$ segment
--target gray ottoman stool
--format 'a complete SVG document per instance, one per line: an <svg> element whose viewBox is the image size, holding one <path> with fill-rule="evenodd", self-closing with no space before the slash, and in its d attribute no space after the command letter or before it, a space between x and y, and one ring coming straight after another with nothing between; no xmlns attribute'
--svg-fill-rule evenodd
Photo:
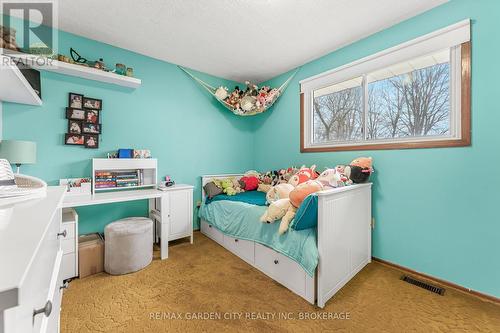
<svg viewBox="0 0 500 333"><path fill-rule="evenodd" d="M137 271L145 267L151 263L153 254L153 223L151 219L140 217L133 217L116 221L111 223L106 226L104 231L105 237L105 259L104 268L107 273L114 275L119 275Z"/></svg>

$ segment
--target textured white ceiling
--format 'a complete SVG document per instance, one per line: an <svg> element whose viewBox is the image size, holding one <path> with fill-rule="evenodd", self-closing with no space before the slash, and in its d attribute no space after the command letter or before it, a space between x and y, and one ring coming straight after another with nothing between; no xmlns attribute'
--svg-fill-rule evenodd
<svg viewBox="0 0 500 333"><path fill-rule="evenodd" d="M446 0L162 0L58 0L59 29L79 35L221 77L238 81L251 80L258 82L266 80L339 48L448 1Z"/></svg>

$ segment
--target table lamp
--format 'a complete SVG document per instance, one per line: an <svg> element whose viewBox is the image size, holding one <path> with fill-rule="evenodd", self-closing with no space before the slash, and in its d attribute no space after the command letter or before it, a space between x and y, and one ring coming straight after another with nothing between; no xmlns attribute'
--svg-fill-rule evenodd
<svg viewBox="0 0 500 333"><path fill-rule="evenodd" d="M11 164L15 164L17 167L17 173L19 173L20 167L23 164L32 164L36 163L36 142L25 141L7 140L2 140L0 143L0 158L7 159Z"/></svg>

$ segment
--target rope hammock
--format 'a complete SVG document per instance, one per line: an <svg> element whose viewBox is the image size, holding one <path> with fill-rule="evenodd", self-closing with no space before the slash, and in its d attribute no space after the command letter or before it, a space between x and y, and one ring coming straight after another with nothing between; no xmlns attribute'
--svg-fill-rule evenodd
<svg viewBox="0 0 500 333"><path fill-rule="evenodd" d="M227 88L223 87L216 88L196 77L182 66L177 66L190 77L199 84L221 103L223 106L235 114L241 116L252 116L266 111L274 104L284 91L299 69L298 67L285 82L279 88L261 87L259 91L257 86L250 83L251 82L246 82L247 90L243 91L237 88L231 93L228 92Z"/></svg>

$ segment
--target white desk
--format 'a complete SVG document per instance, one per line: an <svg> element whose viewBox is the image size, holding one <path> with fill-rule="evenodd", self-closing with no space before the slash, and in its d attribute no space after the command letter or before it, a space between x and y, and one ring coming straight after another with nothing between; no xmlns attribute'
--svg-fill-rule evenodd
<svg viewBox="0 0 500 333"><path fill-rule="evenodd" d="M190 185L180 184L168 188L164 191L154 189L128 190L99 193L91 195L66 196L62 204L62 208L71 208L95 205L132 201L149 199L149 213L157 219L161 223L160 232L160 239L161 259L168 259L168 242L171 237L170 233L171 225L171 219L179 216L185 221L189 221L190 231L190 235L185 233L189 231L184 227L183 231L178 233L181 237L183 235L190 236L192 241L192 192L194 187ZM188 191L188 195L182 198L183 207L189 211L172 214L171 210L178 206L171 203L172 194L183 191Z"/></svg>

